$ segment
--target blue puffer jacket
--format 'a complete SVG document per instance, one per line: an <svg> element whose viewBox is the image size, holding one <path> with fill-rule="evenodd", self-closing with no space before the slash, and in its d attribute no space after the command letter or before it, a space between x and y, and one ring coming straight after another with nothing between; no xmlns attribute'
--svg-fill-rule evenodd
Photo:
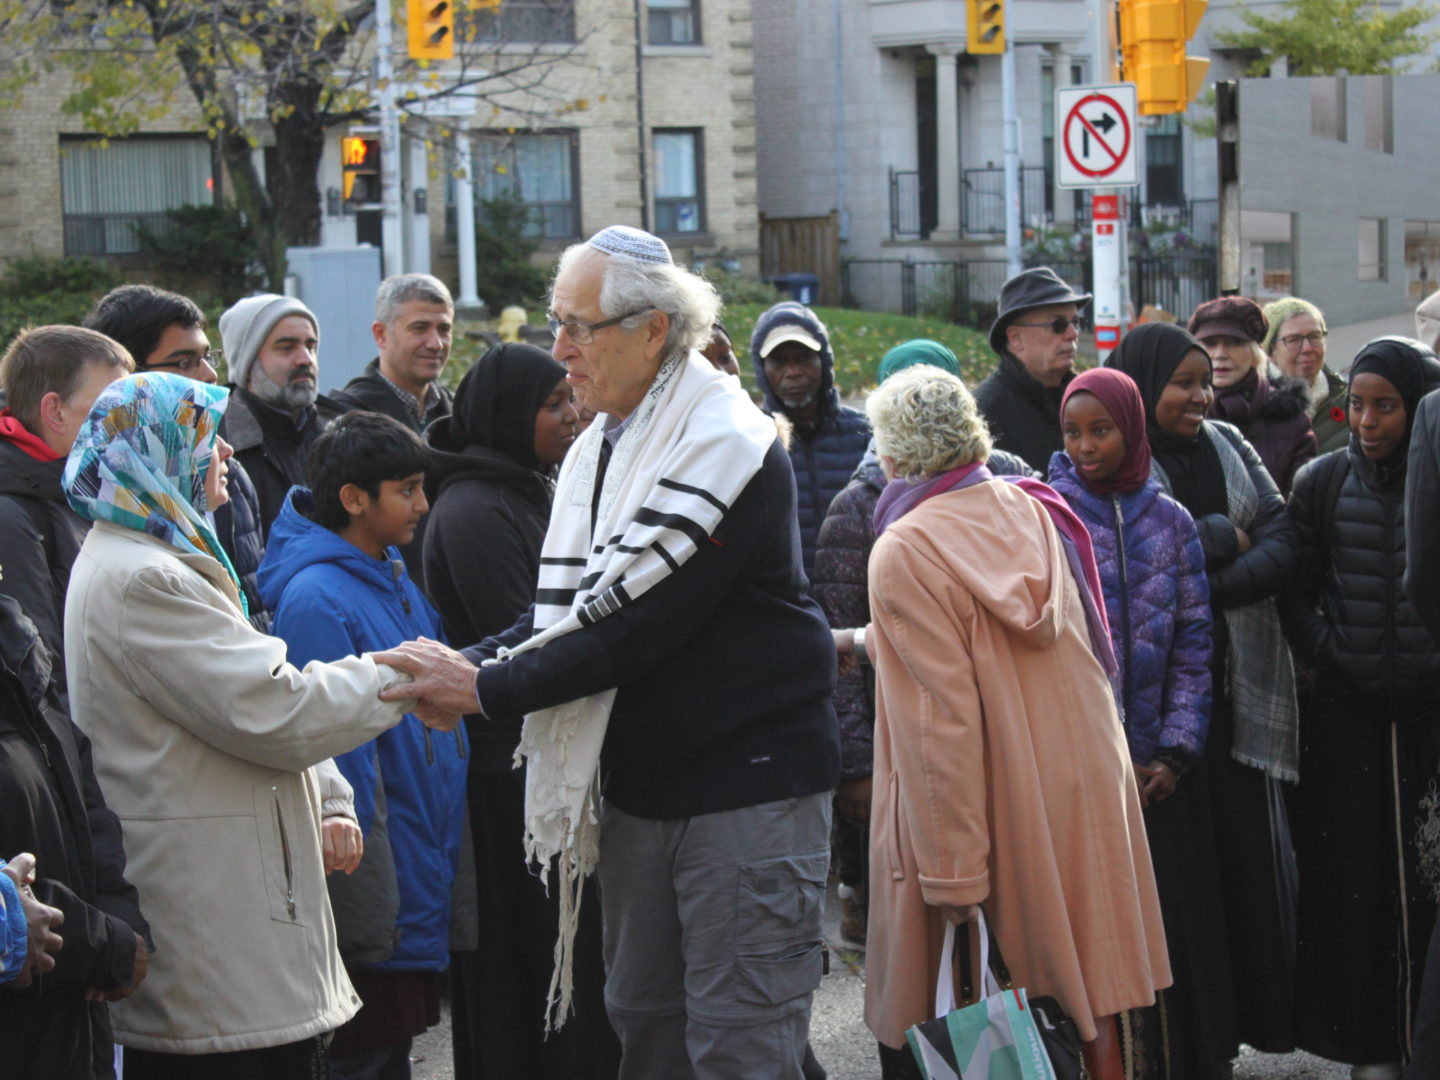
<svg viewBox="0 0 1440 1080"><path fill-rule="evenodd" d="M378 928L392 937L388 960L360 965L377 970L441 971L449 966L452 885L456 875L464 829L468 745L463 725L450 734L434 733L409 714L398 726L334 760L355 790L355 810L367 841L360 869L344 888L365 882L365 874L385 873L386 879L369 881L376 903L359 911L362 919L392 896L398 882L399 910L394 927ZM274 612L274 633L286 641L290 661L298 666L391 647L423 635L440 640L441 626L437 613L406 574L398 549L388 549L388 561L378 561L305 515L314 502L308 489L293 487L272 527L259 581L262 595ZM337 903L337 927L343 941L357 939L353 929L340 924L346 907ZM377 828L388 833L388 850L371 848ZM364 955L375 953L367 938ZM351 948L348 963L361 951Z"/></svg>
<svg viewBox="0 0 1440 1080"><path fill-rule="evenodd" d="M842 405L834 385L834 357L825 325L806 307L795 302L781 302L762 314L752 333L750 354L758 385L764 395L764 411L773 415L785 415L784 406L771 389L758 355L760 344L775 327L792 323L803 327L821 343L822 378L820 395L824 404L821 422L808 432L802 432L797 425L788 450L797 488L797 512L806 578L812 576L819 529L832 500L847 485L869 444L871 435L867 418L858 410Z"/></svg>
<svg viewBox="0 0 1440 1080"><path fill-rule="evenodd" d="M1081 517L1093 541L1123 690L1126 733L1133 761L1149 766L1161 752L1173 755L1187 765L1199 759L1205 746L1210 710L1211 615L1204 557L1194 522L1186 510L1163 492L1153 475L1138 491L1122 495L1093 494L1078 476L1068 455L1058 451L1051 459L1048 482Z"/></svg>
<svg viewBox="0 0 1440 1080"><path fill-rule="evenodd" d="M229 500L215 512L216 534L235 569L248 605L250 624L263 633L271 633L272 615L261 596L257 578L258 571L265 554L265 536L261 521L258 497L253 482L239 461L232 457L229 462L228 485Z"/></svg>

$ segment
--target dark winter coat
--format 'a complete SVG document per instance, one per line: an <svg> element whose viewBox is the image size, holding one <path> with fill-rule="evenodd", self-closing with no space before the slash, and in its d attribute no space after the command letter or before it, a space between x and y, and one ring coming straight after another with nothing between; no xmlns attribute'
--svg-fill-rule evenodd
<svg viewBox="0 0 1440 1080"><path fill-rule="evenodd" d="M220 427L220 435L234 447L234 457L245 469L253 483L259 507L262 533L267 539L272 523L281 511L291 487L307 484L309 452L314 442L341 410L327 398L322 395L297 423L288 412L270 406L248 390L233 387Z"/></svg>
<svg viewBox="0 0 1440 1080"><path fill-rule="evenodd" d="M454 395L437 381L427 396L428 405L424 416L420 417L399 398L379 372L379 357L369 363L362 374L351 379L343 389L330 391L329 400L343 412L363 410L381 413L405 424L418 434L437 419L451 415Z"/></svg>
<svg viewBox="0 0 1440 1080"><path fill-rule="evenodd" d="M1301 466L1315 457L1318 445L1309 420L1308 388L1301 379L1284 376L1268 380L1253 370L1245 377L1229 387L1217 389L1209 416L1233 424L1256 450L1283 497L1288 498L1296 474Z"/></svg>
<svg viewBox="0 0 1440 1080"><path fill-rule="evenodd" d="M1422 399L1413 420L1408 458L1404 513L1407 550L1409 554L1404 577L1405 592L1418 617L1440 641L1440 544L1435 541L1440 535L1440 392L1433 392Z"/></svg>
<svg viewBox="0 0 1440 1080"><path fill-rule="evenodd" d="M265 531L262 526L259 500L254 485L244 467L237 459L232 458L229 467L227 487L229 498L215 513L215 531L235 570L247 602L250 624L263 633L270 633L271 615L261 597L256 575L265 553Z"/></svg>
<svg viewBox="0 0 1440 1080"><path fill-rule="evenodd" d="M1351 431L1348 418L1348 387L1341 377L1327 368L1322 371L1327 387L1325 399L1310 412L1312 429L1315 434L1319 455L1347 447Z"/></svg>
<svg viewBox="0 0 1440 1080"><path fill-rule="evenodd" d="M1407 541L1403 479L1383 479L1377 467L1355 447L1323 456L1299 473L1288 510L1298 535L1300 570L1284 605L1288 638L1296 652L1326 683L1328 692L1379 721L1410 721L1440 717L1440 647L1400 587L1406 570ZM1329 472L1336 467L1344 471L1337 490ZM1426 548L1435 548L1434 534L1423 538Z"/></svg>
<svg viewBox="0 0 1440 1080"><path fill-rule="evenodd" d="M512 626L534 601L540 554L550 514L551 484L546 478L494 449L476 446L461 454L432 448L426 487L431 506L424 544L424 571L427 590L440 614L448 640L457 648L473 645ZM493 716L467 723L472 743L471 772L510 772L524 716ZM448 417L427 432L427 440L445 441Z"/></svg>
<svg viewBox="0 0 1440 1080"><path fill-rule="evenodd" d="M0 1008L0 1047L4 1047L7 1075L63 1080L110 1076L113 1055L107 1005L85 1002L83 992L88 988L115 989L132 980L138 933L148 938L149 929L140 912L136 890L125 880L125 858L119 821L105 806L91 765L89 743L67 718L53 683L50 657L34 626L10 597L0 597L0 853L33 852L37 860L36 896L66 915L60 934L64 942L51 972L38 976L27 990L4 989Z"/></svg>
<svg viewBox="0 0 1440 1080"><path fill-rule="evenodd" d="M811 590L832 628L841 629L867 626L870 622L868 563L874 540L874 507L887 482L872 446L860 463L846 488L834 499L820 529ZM874 671L868 664L838 675L834 702L840 729L842 779L855 779L872 775L875 706ZM993 473L1039 477L1020 458L999 450L993 452L986 465Z"/></svg>
<svg viewBox="0 0 1440 1080"><path fill-rule="evenodd" d="M1063 449L1059 410L1066 384L1075 376L1069 372L1057 388L1046 388L1030 375L1019 361L1008 353L1003 353L995 371L975 388L974 395L977 405L986 421L996 447L1017 455L1042 477L1048 468L1052 454Z"/></svg>
<svg viewBox="0 0 1440 1080"><path fill-rule="evenodd" d="M803 565L807 578L812 576L819 529L833 499L845 487L869 445L871 436L868 420L861 411L842 405L834 385L834 355L826 330L809 309L797 303L780 303L762 315L752 334L751 359L757 383L764 396L764 409L770 415L787 415L783 404L770 388L757 347L775 327L790 324L801 325L821 343L822 380L819 393L823 404L821 419L815 427L807 431L796 425L788 448L797 491L796 507L800 531Z"/></svg>
<svg viewBox="0 0 1440 1080"><path fill-rule="evenodd" d="M65 599L71 568L91 524L72 511L60 486L66 458L41 463L10 442L0 440L0 593L13 597L36 626L54 664L56 680L63 692L65 685L63 634Z"/></svg>
<svg viewBox="0 0 1440 1080"><path fill-rule="evenodd" d="M1091 492L1077 475L1069 457L1062 452L1053 456L1048 480L1084 522L1094 546L1122 688L1126 734L1133 760L1147 766L1161 753L1176 755L1186 765L1196 762L1203 752L1210 716L1211 614L1203 553L1191 514L1164 493L1153 476L1137 491L1106 496Z"/></svg>

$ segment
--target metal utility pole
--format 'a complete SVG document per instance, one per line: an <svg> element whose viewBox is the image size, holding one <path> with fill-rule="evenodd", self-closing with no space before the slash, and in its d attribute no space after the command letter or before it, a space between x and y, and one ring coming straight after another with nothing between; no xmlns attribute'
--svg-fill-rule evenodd
<svg viewBox="0 0 1440 1080"><path fill-rule="evenodd" d="M460 292L457 305L462 308L478 308L481 302L477 292L476 246L474 209L474 191L470 142L465 132L457 129L452 137L456 158L456 219Z"/></svg>
<svg viewBox="0 0 1440 1080"><path fill-rule="evenodd" d="M1241 243L1240 223L1241 215L1238 149L1239 145L1239 84L1235 81L1222 81L1215 84L1220 195L1219 208L1220 214L1218 284L1221 295L1237 295L1241 288Z"/></svg>
<svg viewBox="0 0 1440 1080"><path fill-rule="evenodd" d="M380 114L382 254L383 275L388 276L403 273L404 258L399 169L399 112L396 104L392 52L392 16L390 0L378 0L375 7L376 43L377 48L376 69L377 93Z"/></svg>
<svg viewBox="0 0 1440 1080"><path fill-rule="evenodd" d="M1021 199L1020 180L1019 125L1016 84L1016 68L1013 42L1007 33L1001 60L1002 76L1003 159L1005 195L1005 239L1007 255L1007 274L1012 277L1022 271L1020 203Z"/></svg>

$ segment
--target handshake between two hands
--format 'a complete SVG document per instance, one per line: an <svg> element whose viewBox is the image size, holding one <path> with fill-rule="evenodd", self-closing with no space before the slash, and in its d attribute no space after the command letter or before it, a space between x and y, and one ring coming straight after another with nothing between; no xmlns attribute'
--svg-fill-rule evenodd
<svg viewBox="0 0 1440 1080"><path fill-rule="evenodd" d="M383 701L414 701L413 713L428 727L447 732L454 730L464 715L481 712L476 690L476 667L460 653L439 642L423 637L386 651L369 654L375 663L396 670L402 677L386 683L379 695Z"/></svg>

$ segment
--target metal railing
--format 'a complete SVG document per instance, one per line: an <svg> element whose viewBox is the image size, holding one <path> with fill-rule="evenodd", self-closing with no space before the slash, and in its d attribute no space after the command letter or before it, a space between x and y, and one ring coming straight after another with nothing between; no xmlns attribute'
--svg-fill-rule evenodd
<svg viewBox="0 0 1440 1080"><path fill-rule="evenodd" d="M966 235L1003 234L1005 230L1005 184L1003 167L962 170L961 229ZM1022 166L1020 170L1020 219L1023 226L1045 219L1049 184L1044 166Z"/></svg>
<svg viewBox="0 0 1440 1080"><path fill-rule="evenodd" d="M894 240L927 238L930 231L923 219L921 175L919 171L897 171L893 167L889 169L890 239Z"/></svg>

